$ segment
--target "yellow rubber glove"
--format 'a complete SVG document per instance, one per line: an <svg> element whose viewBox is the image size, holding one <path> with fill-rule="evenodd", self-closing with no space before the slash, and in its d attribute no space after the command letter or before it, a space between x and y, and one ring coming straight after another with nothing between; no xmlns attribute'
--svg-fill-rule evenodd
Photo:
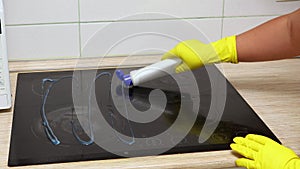
<svg viewBox="0 0 300 169"><path fill-rule="evenodd" d="M175 68L177 73L187 71L185 70L195 69L207 64L222 62L227 62L238 63L236 47L236 36L230 36L209 44L205 44L197 40L189 40L178 43L175 47L168 52L162 56L162 60L168 58L179 57L184 62Z"/></svg>
<svg viewBox="0 0 300 169"><path fill-rule="evenodd" d="M241 137L236 137L232 140L236 143L231 144L230 147L235 151L247 158L241 158L236 160L237 166L245 167L249 169L300 169L300 160L298 156L290 149L283 146L267 137L253 134L248 134L245 138Z"/></svg>

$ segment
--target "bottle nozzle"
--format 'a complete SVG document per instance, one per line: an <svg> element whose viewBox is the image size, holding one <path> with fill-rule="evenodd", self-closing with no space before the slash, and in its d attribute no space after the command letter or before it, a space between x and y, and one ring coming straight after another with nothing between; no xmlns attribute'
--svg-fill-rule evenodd
<svg viewBox="0 0 300 169"><path fill-rule="evenodd" d="M124 84L128 87L134 86L133 85L132 80L130 74L123 74L125 73L121 70L116 70L116 74L119 79L124 82Z"/></svg>

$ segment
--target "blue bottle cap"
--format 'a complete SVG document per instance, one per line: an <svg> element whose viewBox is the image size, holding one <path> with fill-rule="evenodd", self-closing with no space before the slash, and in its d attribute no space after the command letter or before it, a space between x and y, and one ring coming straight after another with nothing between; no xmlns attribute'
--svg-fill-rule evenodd
<svg viewBox="0 0 300 169"><path fill-rule="evenodd" d="M130 75L128 74L127 74L122 77L124 78L123 81L124 82L126 86L133 86L132 80Z"/></svg>
<svg viewBox="0 0 300 169"><path fill-rule="evenodd" d="M127 87L129 87L133 86L132 80L130 76L130 74L126 74L126 76L122 70L116 70L116 74L118 78L124 82Z"/></svg>

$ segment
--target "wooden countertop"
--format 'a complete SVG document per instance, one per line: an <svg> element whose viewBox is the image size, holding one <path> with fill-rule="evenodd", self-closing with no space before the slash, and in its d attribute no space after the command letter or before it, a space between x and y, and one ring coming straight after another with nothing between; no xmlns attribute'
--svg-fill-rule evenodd
<svg viewBox="0 0 300 169"><path fill-rule="evenodd" d="M218 65L223 71L225 75L250 105L258 114L285 146L292 148L299 156L300 152L300 59L288 59L288 60L254 63L226 64ZM27 166L21 168L39 168L43 167L48 168L119 168L197 168L201 169L214 168L229 168L235 166L234 160L238 157L230 151L214 151L212 152L205 152L181 154L130 158L106 160L75 162L41 165ZM19 72L73 69L75 65L81 68L88 68L97 66L99 63L99 59L81 59L79 65L77 60L36 61L26 61L10 62L11 87L14 101L15 88L17 73ZM7 166L13 110L13 108L9 110L0 111L0 168L8 168ZM116 58L107 58L101 61L100 66L104 68L117 66L122 62L122 66L139 65L146 65L158 60L159 58L155 56L134 59L130 62L124 62L124 59L120 57Z"/></svg>

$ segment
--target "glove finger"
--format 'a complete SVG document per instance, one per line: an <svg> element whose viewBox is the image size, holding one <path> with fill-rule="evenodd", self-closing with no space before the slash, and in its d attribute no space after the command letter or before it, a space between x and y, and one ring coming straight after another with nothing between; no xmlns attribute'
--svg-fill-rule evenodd
<svg viewBox="0 0 300 169"><path fill-rule="evenodd" d="M164 60L165 59L177 57L174 53L175 53L175 48L172 49L164 54L161 58L161 60Z"/></svg>
<svg viewBox="0 0 300 169"><path fill-rule="evenodd" d="M237 152L245 157L249 158L250 159L254 159L255 150L254 152L253 150L249 148L239 144L233 144L235 143L231 144L230 145L231 149Z"/></svg>
<svg viewBox="0 0 300 169"><path fill-rule="evenodd" d="M232 140L236 143L242 145L251 149L257 152L258 151L262 148L263 145L252 140L247 139L247 138L240 137L236 137Z"/></svg>
<svg viewBox="0 0 300 169"><path fill-rule="evenodd" d="M248 139L254 141L263 145L264 145L268 142L276 142L271 139L267 137L260 135L253 134L249 134L245 137Z"/></svg>
<svg viewBox="0 0 300 169"><path fill-rule="evenodd" d="M179 65L178 65L175 70L176 73L180 73L191 69L184 63L183 63Z"/></svg>
<svg viewBox="0 0 300 169"><path fill-rule="evenodd" d="M244 158L240 158L236 160L236 165L240 167L246 167L248 169L256 169L258 168L253 160L248 159Z"/></svg>

